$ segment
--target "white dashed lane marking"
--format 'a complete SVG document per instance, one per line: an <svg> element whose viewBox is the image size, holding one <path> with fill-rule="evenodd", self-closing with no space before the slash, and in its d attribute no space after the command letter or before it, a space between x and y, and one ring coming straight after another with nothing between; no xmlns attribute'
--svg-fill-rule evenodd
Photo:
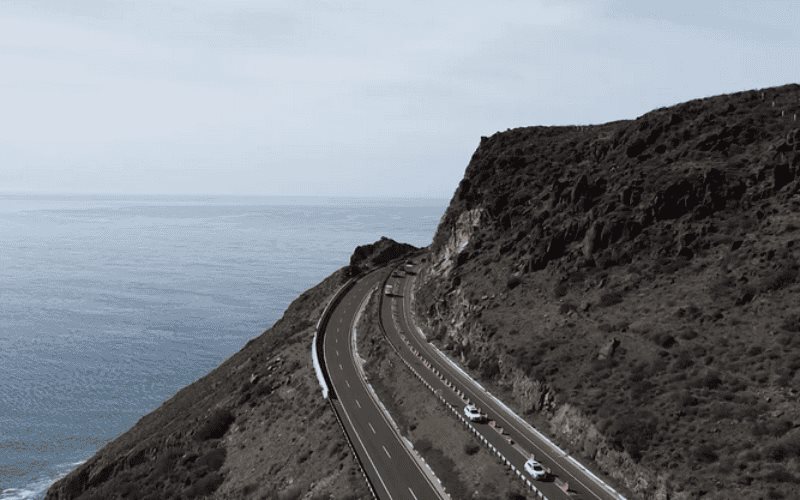
<svg viewBox="0 0 800 500"><path fill-rule="evenodd" d="M391 459L391 456L385 446L382 446L383 450L390 459Z"/></svg>
<svg viewBox="0 0 800 500"><path fill-rule="evenodd" d="M363 408L362 407L359 401L357 400L355 400L356 404L359 408Z"/></svg>
<svg viewBox="0 0 800 500"><path fill-rule="evenodd" d="M370 428L374 435L375 433L376 435L376 430L374 428L371 423L368 423L368 424Z"/></svg>

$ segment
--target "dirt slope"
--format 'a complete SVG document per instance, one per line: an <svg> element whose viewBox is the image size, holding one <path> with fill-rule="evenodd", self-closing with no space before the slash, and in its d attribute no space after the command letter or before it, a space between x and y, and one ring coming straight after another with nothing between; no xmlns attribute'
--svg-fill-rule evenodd
<svg viewBox="0 0 800 500"><path fill-rule="evenodd" d="M800 249L800 86L791 85L697 100L654 111L636 119L594 126L520 128L482 139L438 229L427 266L420 274L418 316L429 318L428 330L474 372L565 446L589 458L643 498L793 498L800 485L800 286L797 281Z"/></svg>

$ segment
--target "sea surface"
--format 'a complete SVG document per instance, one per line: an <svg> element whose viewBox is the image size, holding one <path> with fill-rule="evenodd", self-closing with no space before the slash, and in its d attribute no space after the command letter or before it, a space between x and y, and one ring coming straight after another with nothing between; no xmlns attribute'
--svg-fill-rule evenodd
<svg viewBox="0 0 800 500"><path fill-rule="evenodd" d="M58 196L0 195L0 500L40 498L49 484L76 466L184 386L201 377L274 323L293 299L347 262L355 246L386 236L420 246L429 244L447 201L293 198Z"/></svg>

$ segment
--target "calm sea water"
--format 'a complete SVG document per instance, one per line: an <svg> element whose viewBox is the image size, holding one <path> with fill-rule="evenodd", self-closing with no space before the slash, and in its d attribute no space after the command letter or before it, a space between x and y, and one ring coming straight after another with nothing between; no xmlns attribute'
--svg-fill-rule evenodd
<svg viewBox="0 0 800 500"><path fill-rule="evenodd" d="M428 245L447 202L443 201L257 198L73 197L0 196L0 500L39 498L46 487L184 386L202 376L274 323L297 295L346 263L354 247L385 235L417 245Z"/></svg>

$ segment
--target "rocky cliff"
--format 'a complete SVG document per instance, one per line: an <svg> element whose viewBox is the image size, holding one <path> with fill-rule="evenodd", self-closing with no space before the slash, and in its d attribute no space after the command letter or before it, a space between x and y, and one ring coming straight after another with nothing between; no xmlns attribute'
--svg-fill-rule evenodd
<svg viewBox="0 0 800 500"><path fill-rule="evenodd" d="M566 448L590 459L619 482L646 498L791 498L800 482L800 307L798 278L800 243L800 85L780 87L701 99L654 111L633 120L590 126L520 128L482 138L437 232L416 293L419 318L427 318L427 333Z"/></svg>

